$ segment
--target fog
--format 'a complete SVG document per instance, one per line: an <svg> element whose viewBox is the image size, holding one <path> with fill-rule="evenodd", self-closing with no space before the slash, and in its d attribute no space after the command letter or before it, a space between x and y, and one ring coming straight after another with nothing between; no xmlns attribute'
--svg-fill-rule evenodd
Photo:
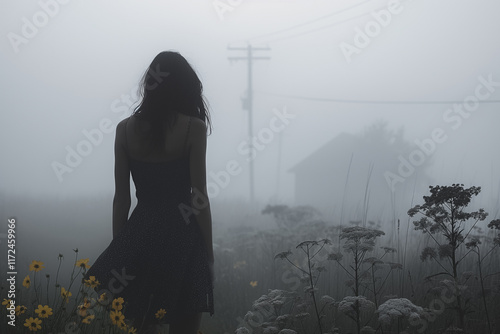
<svg viewBox="0 0 500 334"><path fill-rule="evenodd" d="M390 5L385 1L268 0L252 1L58 1L22 2L2 1L0 56L1 77L0 190L2 223L12 216L24 221L19 235L25 242L46 244L52 255L80 246L83 233L93 233L95 250L86 244L87 254L97 255L111 239L111 203L114 190L113 168L114 164L113 147L116 124L133 112L139 80L154 56L165 49L181 52L196 70L202 82L212 117L213 133L208 137L207 160L207 180L212 184L209 193L214 206L214 230L220 220L228 227L236 216L232 205L250 205L248 111L243 108L242 99L247 95L247 60L230 61L229 57L247 57L246 51L228 48L269 48L253 51L254 57L270 57L252 61L253 98L254 174L254 206L258 212L268 204L313 205L317 202L314 189L301 194L293 168L344 134L361 139L370 128L381 126L389 144L397 138L408 146L406 151L391 150L389 146L360 146L355 149L346 144L322 157L338 169L323 168L323 174L306 171L301 183L330 184L331 196L316 206L336 222L344 209L345 220L362 219L363 201L369 183L369 219L407 219L406 212L431 185L459 183L483 187L477 205L497 215L500 190L500 130L500 90L499 1L400 1ZM54 207L32 212L35 202L53 203ZM58 203L70 199L79 204L57 210ZM49 227L52 231L43 240L34 238ZM228 163L239 166L231 175Z"/></svg>

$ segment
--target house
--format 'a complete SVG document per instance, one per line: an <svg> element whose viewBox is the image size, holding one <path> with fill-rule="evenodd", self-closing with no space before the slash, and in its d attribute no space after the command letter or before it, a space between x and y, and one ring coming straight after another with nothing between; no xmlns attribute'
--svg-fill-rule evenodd
<svg viewBox="0 0 500 334"><path fill-rule="evenodd" d="M352 220L394 220L400 218L407 218L406 213L412 206L411 198L419 199L427 191L430 181L425 171L431 159L415 169L414 173L398 180L396 184L391 183L390 176L397 172L401 157L406 157L415 147L402 139L402 132L392 133L386 130L384 125L370 127L364 134L359 135L344 133L340 134L288 170L295 175L295 205L311 205L323 211L326 216L345 222Z"/></svg>

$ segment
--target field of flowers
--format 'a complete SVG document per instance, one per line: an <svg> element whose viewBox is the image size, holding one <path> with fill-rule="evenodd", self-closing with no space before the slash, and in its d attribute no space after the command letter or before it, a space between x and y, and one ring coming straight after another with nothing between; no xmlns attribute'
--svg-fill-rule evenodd
<svg viewBox="0 0 500 334"><path fill-rule="evenodd" d="M212 328L214 333L245 333L280 334L349 333L500 333L500 220L492 218L482 209L468 212L468 206L481 189L477 187L466 188L457 184L443 187L430 187L430 195L424 197L420 204L409 209L407 222L396 221L391 225L370 221L351 221L344 226L324 221L313 207L267 206L261 214L273 216L276 229L242 231L220 240L217 258L221 264L216 272L219 308L226 313L219 314L220 326Z"/></svg>
<svg viewBox="0 0 500 334"><path fill-rule="evenodd" d="M481 191L478 187L465 188L461 185L430 187L430 194L409 210L407 222L351 221L343 225L325 220L317 210L308 206L269 205L257 214L249 214L239 218L245 223L214 234L215 270L215 313L213 318L203 315L201 333L269 334L400 333L500 333L500 220L489 217L483 209L469 210L470 201ZM1 300L2 333L139 333L123 315L128 301L100 291L97 279L81 280L93 261L74 249L69 270L63 280L60 276L64 256L59 254L57 267L46 267L45 261L34 254L21 285L16 287L16 304L12 307L7 293L8 285L2 279ZM167 333L168 326L161 324L165 310L154 310L160 333ZM8 326L9 314L15 314L16 327ZM266 227L255 227L254 221L266 221Z"/></svg>
<svg viewBox="0 0 500 334"><path fill-rule="evenodd" d="M126 303L122 297L113 298L112 294L106 289L99 290L100 283L93 275L87 280L81 278L89 267L89 259L78 259L78 249L74 249L75 257L74 265L69 282L66 288L58 281L63 255L59 254L59 265L53 282L51 282L51 275L46 272L44 262L33 260L29 267L29 274L23 279L22 287L16 290L16 301L23 301L17 305L13 299L3 298L2 317L9 320L3 323L2 333L23 333L27 332L50 333L138 333L138 329L132 326L122 313ZM165 314L165 309L158 309L155 314L159 326ZM76 285L76 294L74 297L71 288Z"/></svg>

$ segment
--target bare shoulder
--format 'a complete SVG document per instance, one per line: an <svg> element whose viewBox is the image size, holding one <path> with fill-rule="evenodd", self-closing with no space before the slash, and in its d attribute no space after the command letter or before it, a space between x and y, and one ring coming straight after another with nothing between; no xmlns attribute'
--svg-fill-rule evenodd
<svg viewBox="0 0 500 334"><path fill-rule="evenodd" d="M207 127L205 123L201 119L194 117L192 117L191 120L191 132L195 137L202 136L206 136L207 131Z"/></svg>
<svg viewBox="0 0 500 334"><path fill-rule="evenodd" d="M205 123L200 119L195 117L191 117L191 121L188 141L191 148L205 148L207 141L207 127Z"/></svg>
<svg viewBox="0 0 500 334"><path fill-rule="evenodd" d="M126 128L127 121L129 117L127 117L119 122L116 126L116 141L122 142L124 141Z"/></svg>
<svg viewBox="0 0 500 334"><path fill-rule="evenodd" d="M122 131L124 130L127 123L127 120L131 117L128 117L122 120L117 124L116 129L118 131Z"/></svg>
<svg viewBox="0 0 500 334"><path fill-rule="evenodd" d="M128 118L125 118L116 125L116 140L121 142L122 141L124 140L124 136L126 129L126 122Z"/></svg>

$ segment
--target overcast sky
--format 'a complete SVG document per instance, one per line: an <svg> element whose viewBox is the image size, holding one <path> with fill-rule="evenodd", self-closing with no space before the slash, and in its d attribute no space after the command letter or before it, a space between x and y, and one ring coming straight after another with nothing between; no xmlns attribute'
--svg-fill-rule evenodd
<svg viewBox="0 0 500 334"><path fill-rule="evenodd" d="M248 166L242 149L248 139L248 115L240 103L247 87L247 65L245 61L229 62L228 57L247 55L242 51L228 50L228 47L267 47L271 50L255 51L255 56L267 56L271 59L253 61L254 106L253 121L255 134L270 128L274 116L289 114L280 127L255 155L256 195L263 201L274 200L293 201L293 174L286 171L342 132L358 133L375 121L385 119L393 130L404 126L406 139L412 142L429 138L437 127L448 137L434 152L433 176L443 184L454 181L480 185L498 194L500 162L498 147L500 142L500 103L491 103L500 98L500 49L498 41L500 3L494 0L472 1L458 0L389 2L385 1L277 0L218 1L114 0L103 1L61 0L22 1L2 0L0 19L1 77L0 185L2 194L74 196L113 192L113 146L115 125L133 111L127 105L144 71L157 53L164 50L177 50L193 65L203 83L215 126L208 142L207 172L217 173L226 169L229 161L235 160L242 169L217 195L221 198L246 198L248 194ZM91 151L72 167L66 162L68 152L79 148ZM366 103L371 101L445 101L437 104ZM96 133L100 126L103 134L89 147L81 143L88 140L84 132ZM469 97L469 112L453 112L453 101L461 104ZM54 165L67 167L67 173L56 172Z"/></svg>

